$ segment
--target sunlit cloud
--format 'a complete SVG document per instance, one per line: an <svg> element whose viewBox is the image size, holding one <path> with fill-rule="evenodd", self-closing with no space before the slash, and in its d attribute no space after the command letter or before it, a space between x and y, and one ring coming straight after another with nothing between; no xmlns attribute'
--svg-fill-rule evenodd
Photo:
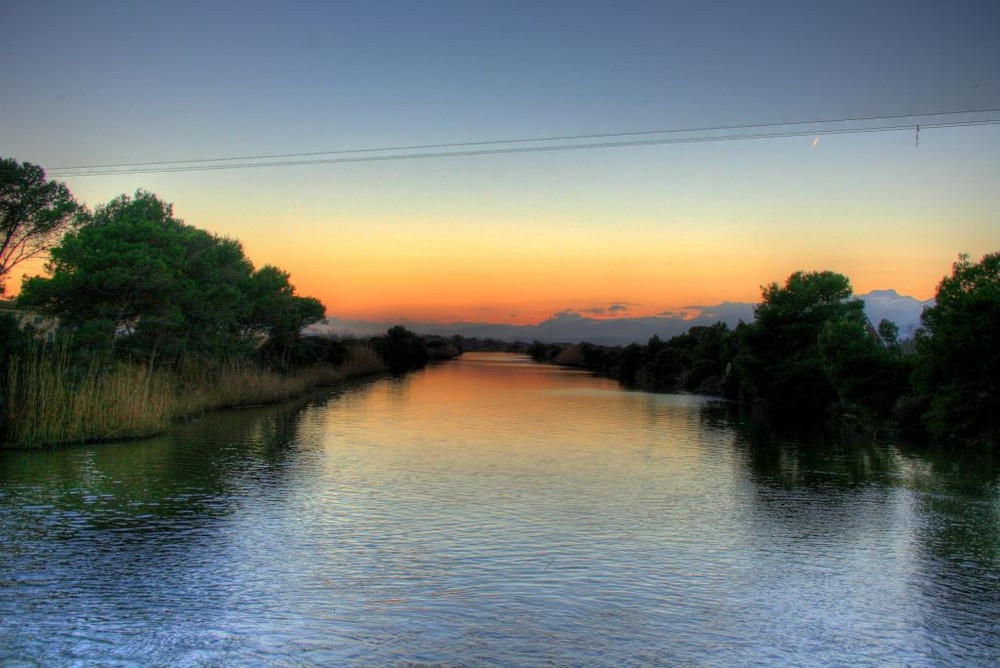
<svg viewBox="0 0 1000 668"><path fill-rule="evenodd" d="M608 310L610 313L615 315L628 313L630 304L616 303L610 306Z"/></svg>
<svg viewBox="0 0 1000 668"><path fill-rule="evenodd" d="M664 311L657 314L659 317L674 318L678 318L684 320L692 320L697 318L703 314L705 308L692 306L674 310Z"/></svg>
<svg viewBox="0 0 1000 668"><path fill-rule="evenodd" d="M621 317L628 314L630 306L636 306L639 304L634 304L620 302L613 303L606 307L602 306L597 306L581 309L577 312L594 316L615 317Z"/></svg>

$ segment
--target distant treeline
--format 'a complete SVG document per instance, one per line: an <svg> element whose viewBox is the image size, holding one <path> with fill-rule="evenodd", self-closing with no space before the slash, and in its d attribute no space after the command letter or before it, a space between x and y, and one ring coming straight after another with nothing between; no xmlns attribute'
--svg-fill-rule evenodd
<svg viewBox="0 0 1000 668"><path fill-rule="evenodd" d="M654 335L645 345L610 347L588 344L532 344L527 351L536 361L579 367L617 379L625 386L652 391L683 391L721 396L738 402L755 415L777 421L818 419L834 416L859 420L955 444L998 448L1000 436L1000 252L984 256L977 264L962 255L938 287L935 306L926 309L914 341L899 341L897 325L886 320L874 325L867 320L862 301L853 296L849 279L833 272L796 272L781 286L775 283L764 288L753 322L698 327L665 341Z"/></svg>
<svg viewBox="0 0 1000 668"><path fill-rule="evenodd" d="M428 341L448 342L461 352L497 352L526 353L530 344L519 341L513 342L490 338L470 337L459 335L454 335L449 337L437 336L427 336Z"/></svg>
<svg viewBox="0 0 1000 668"><path fill-rule="evenodd" d="M420 336L400 325L389 328L386 335L371 338L375 348L391 374L400 374L422 368L430 362L447 360L459 356L462 351L451 342L440 337Z"/></svg>

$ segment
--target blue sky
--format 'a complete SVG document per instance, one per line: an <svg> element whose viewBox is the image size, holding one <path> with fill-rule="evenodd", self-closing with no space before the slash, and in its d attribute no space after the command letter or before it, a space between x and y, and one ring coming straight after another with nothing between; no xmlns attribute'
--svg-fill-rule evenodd
<svg viewBox="0 0 1000 668"><path fill-rule="evenodd" d="M59 158L140 160L240 154L248 149L273 152L343 147L443 141L849 117L997 106L1000 10L993 2L728 2L375 2L5 3L2 53L4 58L5 118L16 129L48 129L50 140L39 147ZM105 140L116 135L125 145L109 146Z"/></svg>
<svg viewBox="0 0 1000 668"><path fill-rule="evenodd" d="M1000 3L992 2L439 2L135 2L6 2L0 6L0 153L48 168L472 141L885 116L1000 107ZM77 197L92 206L139 187L159 193L191 224L242 239L253 261L288 268L301 292L320 296L333 314L457 318L476 312L493 319L630 302L645 313L698 303L755 298L761 285L799 269L830 268L850 275L859 290L890 286L926 299L957 253L983 254L999 247L1000 126L923 130L918 149L914 131L678 145L358 164L64 178Z"/></svg>

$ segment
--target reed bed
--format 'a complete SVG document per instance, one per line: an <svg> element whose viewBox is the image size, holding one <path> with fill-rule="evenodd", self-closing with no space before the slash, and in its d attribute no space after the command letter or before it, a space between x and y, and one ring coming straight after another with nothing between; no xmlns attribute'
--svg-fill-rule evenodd
<svg viewBox="0 0 1000 668"><path fill-rule="evenodd" d="M120 362L106 363L92 362L83 372L74 367L65 351L40 351L25 357L12 359L9 369L6 409L6 445L18 447L39 447L58 444L143 437L162 432L172 421L223 408L271 403L303 394L313 388L338 384L350 379L385 372L385 365L370 343L349 341L346 361L339 365L317 365L286 374L249 364L186 366L179 371L149 370L145 366Z"/></svg>
<svg viewBox="0 0 1000 668"><path fill-rule="evenodd" d="M345 362L338 368L346 375L343 379L383 373L387 371L387 366L372 344L367 341L347 341L347 356Z"/></svg>
<svg viewBox="0 0 1000 668"><path fill-rule="evenodd" d="M82 373L72 368L65 353L46 354L38 352L25 358L13 358L9 370L6 425L8 443L27 446L125 438L150 435L163 430L173 417L174 392L162 374L151 374L142 366L118 363L108 366L92 363Z"/></svg>

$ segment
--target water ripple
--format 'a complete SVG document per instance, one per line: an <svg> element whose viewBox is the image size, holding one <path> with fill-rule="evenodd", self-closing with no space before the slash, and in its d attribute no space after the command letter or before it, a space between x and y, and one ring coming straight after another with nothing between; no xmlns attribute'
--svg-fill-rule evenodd
<svg viewBox="0 0 1000 668"><path fill-rule="evenodd" d="M0 453L0 665L600 665L990 665L1000 660L1000 524L996 481L953 483L922 462L886 446L838 449L752 441L731 423L704 417L713 404L703 397L631 393L587 374L534 365L519 356L470 356L459 362L284 406L212 415L153 441L42 453Z"/></svg>

